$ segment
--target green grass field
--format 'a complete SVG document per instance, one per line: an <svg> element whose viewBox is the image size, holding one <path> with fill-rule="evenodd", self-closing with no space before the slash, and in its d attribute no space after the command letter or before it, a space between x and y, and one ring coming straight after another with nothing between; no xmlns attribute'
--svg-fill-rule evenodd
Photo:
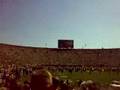
<svg viewBox="0 0 120 90"><path fill-rule="evenodd" d="M95 81L99 83L107 84L111 83L112 80L120 80L120 72L106 72L108 71L102 72L95 71L93 72L89 73L91 72L72 72L74 73L65 72L61 73L63 72L58 72L52 73L56 76L57 76L62 79L70 79L75 82L75 81L80 80L91 80Z"/></svg>
<svg viewBox="0 0 120 90"><path fill-rule="evenodd" d="M89 73L91 72L73 72L71 73L66 71L66 72L61 73L63 72L50 72L54 75L52 76L57 76L61 79L64 80L69 79L73 81L74 84L77 80L92 80L98 83L104 84L108 84L112 82L110 81L116 80L120 80L120 72L110 72L104 71L106 72L100 72L96 71ZM24 77L22 77L21 82L25 81L26 80L30 80L30 77L26 76Z"/></svg>

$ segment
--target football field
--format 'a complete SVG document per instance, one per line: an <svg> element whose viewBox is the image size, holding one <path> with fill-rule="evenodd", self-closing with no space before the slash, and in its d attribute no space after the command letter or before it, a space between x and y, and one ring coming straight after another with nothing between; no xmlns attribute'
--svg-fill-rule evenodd
<svg viewBox="0 0 120 90"><path fill-rule="evenodd" d="M53 75L57 76L61 79L66 80L64 79L69 79L73 81L74 82L76 82L78 80L91 80L95 81L99 83L108 84L112 82L110 81L116 80L120 80L120 72L109 72L111 71L107 72L109 71L99 72L100 71L89 72L85 71L87 72L72 72L72 73L65 71L67 72L55 72L53 73L52 71Z"/></svg>

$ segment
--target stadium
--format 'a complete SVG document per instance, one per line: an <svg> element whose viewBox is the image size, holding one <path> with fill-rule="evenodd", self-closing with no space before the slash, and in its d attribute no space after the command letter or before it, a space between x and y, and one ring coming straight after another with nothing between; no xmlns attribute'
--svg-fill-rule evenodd
<svg viewBox="0 0 120 90"><path fill-rule="evenodd" d="M18 46L14 45L0 44L0 53L1 63L5 63L6 61L10 63L11 62L15 64L19 63L20 64L35 64L52 65L74 65L97 66L114 67L119 67L120 63L120 50L119 48L113 49L76 49L70 48L72 49L66 48L38 48L32 47Z"/></svg>
<svg viewBox="0 0 120 90"><path fill-rule="evenodd" d="M120 33L120 0L0 0L0 90L120 90L120 39L119 41Z"/></svg>
<svg viewBox="0 0 120 90"><path fill-rule="evenodd" d="M120 69L119 67L120 63L119 58L120 60L120 50L119 48L113 49L83 49L65 48L45 48L39 47L41 48L21 46L5 44L0 44L0 59L1 67L5 68L7 67L8 69L8 65L20 67L25 67L26 69L30 68L30 69L34 67L39 69L42 67L46 68L47 69L52 72L53 75L58 77L62 80L72 80L75 84L77 81L78 80L92 80L96 82L101 84L101 83L107 86L115 80L119 80L120 78L120 72L119 74ZM26 80L27 79L28 81L28 75L27 77L23 75L24 77L22 82ZM21 75L16 75L19 76Z"/></svg>

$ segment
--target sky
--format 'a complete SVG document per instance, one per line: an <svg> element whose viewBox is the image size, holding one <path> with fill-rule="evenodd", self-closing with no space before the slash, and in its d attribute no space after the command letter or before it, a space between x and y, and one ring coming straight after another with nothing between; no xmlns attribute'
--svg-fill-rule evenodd
<svg viewBox="0 0 120 90"><path fill-rule="evenodd" d="M120 35L120 0L0 0L0 43L4 43L18 45L27 46L40 47L57 48L58 44L58 39L63 39L74 40L74 48L120 48L120 39L119 41Z"/></svg>

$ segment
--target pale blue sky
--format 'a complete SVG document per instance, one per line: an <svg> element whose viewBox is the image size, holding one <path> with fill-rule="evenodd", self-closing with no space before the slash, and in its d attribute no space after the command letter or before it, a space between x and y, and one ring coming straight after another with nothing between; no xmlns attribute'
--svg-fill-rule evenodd
<svg viewBox="0 0 120 90"><path fill-rule="evenodd" d="M119 41L120 35L120 0L0 0L0 42L3 43L22 45L28 46L39 47L44 47L46 46L51 48L55 47L56 49L57 45L57 40L60 39L70 39L74 40L74 44L75 48L103 48L101 47L108 48L120 48L120 39Z"/></svg>

